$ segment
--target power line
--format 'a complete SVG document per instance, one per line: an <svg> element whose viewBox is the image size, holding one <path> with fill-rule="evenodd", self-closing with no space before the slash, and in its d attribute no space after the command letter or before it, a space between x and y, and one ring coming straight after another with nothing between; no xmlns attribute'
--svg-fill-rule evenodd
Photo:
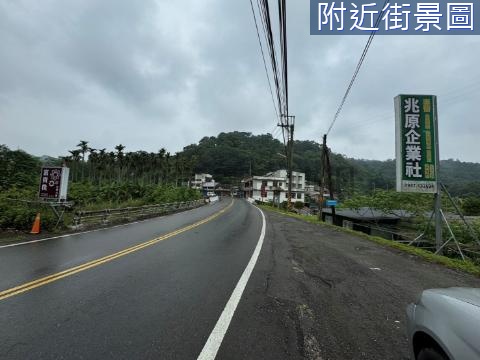
<svg viewBox="0 0 480 360"><path fill-rule="evenodd" d="M289 114L288 107L288 65L287 58L288 60L287 51L287 47L286 24L286 7L285 0L278 0L279 24L280 39L281 53L282 72L283 94L284 104L283 113L287 115Z"/></svg>
<svg viewBox="0 0 480 360"><path fill-rule="evenodd" d="M440 99L447 98L443 101L441 101L441 105L443 106L461 102L462 100L466 100L480 90L480 83L474 82L467 85L445 92L439 94L436 96ZM387 120L391 120L394 116L393 112L384 112L382 113L377 113L373 116L369 116L368 121L361 120L355 121L348 124L348 128L356 128L362 126L370 125L376 123Z"/></svg>
<svg viewBox="0 0 480 360"><path fill-rule="evenodd" d="M267 67L264 53L262 43L260 37L258 26L253 4L252 0L250 0L251 7L253 16L258 39L262 57L265 71L267 78L269 89L271 95L272 103L274 107L276 118L279 119L279 111L277 111L277 107L276 107L272 89L271 84L270 78Z"/></svg>
<svg viewBox="0 0 480 360"><path fill-rule="evenodd" d="M266 35L267 43L271 62L272 70L277 97L278 105L281 114L283 106L282 107L283 102L282 95L283 91L278 72L277 56L276 55L275 44L273 36L271 23L269 6L267 0L260 0L261 7L262 21Z"/></svg>
<svg viewBox="0 0 480 360"><path fill-rule="evenodd" d="M332 129L344 105L353 85L358 74L372 42L376 32L374 29L369 36L369 37L360 58L346 91L334 116L333 120L330 125L326 133L327 137ZM379 15L377 19L374 28L378 28L387 4L388 0L386 0Z"/></svg>
<svg viewBox="0 0 480 360"><path fill-rule="evenodd" d="M278 13L280 44L280 68L278 64L275 44L273 36L268 0L257 0L257 5L262 23L267 46L270 58L277 99L279 112L279 121L278 125L281 129L285 151L285 156L287 163L288 185L288 207L291 208L292 188L292 173L293 151L294 117L289 114L288 101L288 64L286 24L286 0L278 0ZM252 0L249 1L254 15L255 24L257 31L257 36L261 45L261 43ZM264 64L266 69L266 61L262 51L262 56L264 60ZM271 89L272 101L273 99L273 92Z"/></svg>
<svg viewBox="0 0 480 360"><path fill-rule="evenodd" d="M257 4L262 17L261 16L264 31L269 51L273 76L276 90L279 112L280 110L280 118L279 125L282 129L282 135L286 156L288 152L288 145L287 138L290 138L290 131L293 131L292 124L289 124L288 107L288 92L287 87L288 82L286 40L286 15L285 0L279 0L279 26L281 53L281 77L279 74L279 67L277 63L277 58L270 17L270 10L267 0L257 0Z"/></svg>

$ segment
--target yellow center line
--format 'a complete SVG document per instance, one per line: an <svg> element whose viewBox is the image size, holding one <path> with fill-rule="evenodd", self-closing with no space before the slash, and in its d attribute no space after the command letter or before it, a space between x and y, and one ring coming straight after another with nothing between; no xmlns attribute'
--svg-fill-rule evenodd
<svg viewBox="0 0 480 360"><path fill-rule="evenodd" d="M30 282L28 282L0 292L0 300L2 300L22 293L47 284L75 274L111 261L150 246L167 239L197 227L210 221L216 218L225 212L233 206L233 198L232 201L228 206L214 214L204 219L192 224L163 235L153 239L114 253L85 263L62 271L57 273L46 276Z"/></svg>

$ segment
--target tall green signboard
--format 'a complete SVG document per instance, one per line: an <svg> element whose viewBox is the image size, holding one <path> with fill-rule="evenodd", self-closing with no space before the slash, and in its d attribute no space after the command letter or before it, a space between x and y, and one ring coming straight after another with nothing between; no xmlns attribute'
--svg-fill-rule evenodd
<svg viewBox="0 0 480 360"><path fill-rule="evenodd" d="M396 139L396 171L397 179L396 183L397 191L404 192L429 193L437 193L438 182L437 184L438 172L437 168L438 160L438 144L437 101L436 96L430 95L398 95L395 99Z"/></svg>

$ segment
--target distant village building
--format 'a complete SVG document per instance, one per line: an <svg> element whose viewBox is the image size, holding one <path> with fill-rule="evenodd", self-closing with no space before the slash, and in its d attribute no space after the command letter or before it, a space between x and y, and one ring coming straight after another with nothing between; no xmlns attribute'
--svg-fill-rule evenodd
<svg viewBox="0 0 480 360"><path fill-rule="evenodd" d="M326 199L330 197L330 193L328 189L329 188L324 187L322 193L320 190L320 185L316 184L312 182L307 182L305 186L305 194L309 197L311 201L318 202L322 199Z"/></svg>
<svg viewBox="0 0 480 360"><path fill-rule="evenodd" d="M204 195L209 196L209 195L213 195L215 190L216 185L218 185L210 174L195 174L194 180L190 182L190 187L198 190L202 191Z"/></svg>
<svg viewBox="0 0 480 360"><path fill-rule="evenodd" d="M245 198L251 198L258 201L265 202L272 202L276 204L280 204L285 201L288 201L288 179L286 170L276 170L278 171L268 173L262 176L253 176L242 180L242 189ZM292 202L305 202L305 173L297 172L292 172Z"/></svg>

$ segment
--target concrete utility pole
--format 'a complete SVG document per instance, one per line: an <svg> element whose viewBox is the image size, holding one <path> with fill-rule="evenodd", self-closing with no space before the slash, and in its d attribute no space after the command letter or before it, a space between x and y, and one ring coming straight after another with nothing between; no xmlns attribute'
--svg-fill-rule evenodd
<svg viewBox="0 0 480 360"><path fill-rule="evenodd" d="M293 164L293 158L294 130L295 116L282 115L282 123L278 125L287 131L288 140L286 146L287 171L288 185L288 209L291 209L292 205L292 190L293 168L292 170Z"/></svg>
<svg viewBox="0 0 480 360"><path fill-rule="evenodd" d="M291 209L292 205L292 193L293 165L293 143L294 125L290 123L289 134L289 144L288 149L289 153L288 166L288 175L289 179L288 192L288 209Z"/></svg>
<svg viewBox="0 0 480 360"><path fill-rule="evenodd" d="M321 197L321 202L319 208L319 220L322 220L323 198L323 190L325 182L325 173L327 174L327 178L329 193L329 199L334 201L334 194L333 183L331 173L331 166L330 161L329 150L327 146L327 136L328 135L324 134L323 138L321 158L322 171L320 187ZM334 223L335 217L335 206L331 206L332 214L332 220Z"/></svg>
<svg viewBox="0 0 480 360"><path fill-rule="evenodd" d="M320 186L319 193L320 191L320 196L319 201L320 199L319 208L318 219L322 222L323 206L324 199L323 197L324 193L325 179L325 159L326 139L326 135L323 135L323 140L321 152L321 171L320 182Z"/></svg>

